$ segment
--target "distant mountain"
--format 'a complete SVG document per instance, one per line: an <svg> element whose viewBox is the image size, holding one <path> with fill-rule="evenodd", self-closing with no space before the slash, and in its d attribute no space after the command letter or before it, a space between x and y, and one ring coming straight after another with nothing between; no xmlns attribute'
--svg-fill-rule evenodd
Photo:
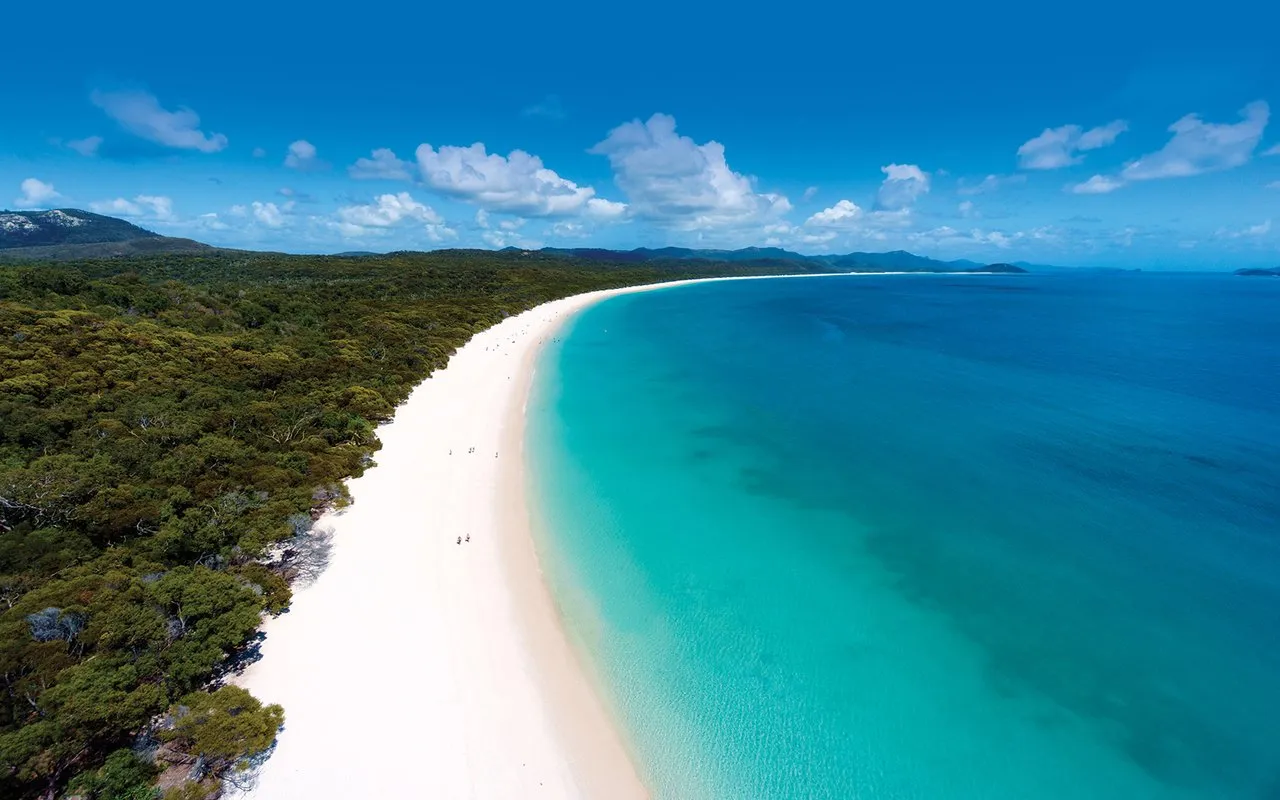
<svg viewBox="0 0 1280 800"><path fill-rule="evenodd" d="M0 259L43 259L104 258L167 252L193 252L213 249L194 240L165 237L123 220L76 209L58 209L47 211L0 211Z"/></svg>
<svg viewBox="0 0 1280 800"><path fill-rule="evenodd" d="M1249 268L1236 270L1234 274L1244 276L1280 277L1280 267L1272 268Z"/></svg>
<svg viewBox="0 0 1280 800"><path fill-rule="evenodd" d="M945 272L988 271L983 264L967 260L943 261L901 251L882 253L857 252L841 255L808 256L776 247L752 247L735 250L700 249L668 247L655 249L643 248L621 251L592 248L545 248L539 252L594 261L606 261L614 263L634 263L656 261L725 261L758 266L791 266L798 272ZM1013 265L1004 265L1003 272L1025 271Z"/></svg>
<svg viewBox="0 0 1280 800"><path fill-rule="evenodd" d="M75 209L58 209L47 211L26 211L22 212L0 211L0 249L21 247L120 242L146 238L162 238L157 234L122 220Z"/></svg>
<svg viewBox="0 0 1280 800"><path fill-rule="evenodd" d="M978 266L973 268L961 270L962 272L971 273L980 273L987 274L991 273L1004 274L1027 274L1028 270L1010 263L995 263L982 266Z"/></svg>
<svg viewBox="0 0 1280 800"><path fill-rule="evenodd" d="M663 263L677 266L683 262L729 262L739 266L798 273L847 272L934 272L938 273L991 272L1014 273L1027 271L1027 265L1001 264L987 265L967 260L943 261L899 250L885 253L860 252L809 256L777 247L751 247L733 250L668 247L620 251L597 248L546 248L536 251L506 248L527 258L569 258L614 264ZM0 211L0 260L56 260L108 258L171 252L210 252L217 249L193 240L162 236L123 220L76 209L27 212ZM341 257L366 257L378 254L362 251L351 251L335 254Z"/></svg>

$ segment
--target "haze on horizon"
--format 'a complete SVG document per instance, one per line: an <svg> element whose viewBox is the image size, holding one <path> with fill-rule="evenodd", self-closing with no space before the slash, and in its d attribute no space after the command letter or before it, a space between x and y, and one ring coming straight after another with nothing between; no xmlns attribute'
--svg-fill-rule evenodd
<svg viewBox="0 0 1280 800"><path fill-rule="evenodd" d="M50 34L10 37L10 63L21 67L0 87L0 208L78 207L127 219L155 231L224 246L302 252L490 247L782 247L808 254L902 249L936 258L1164 268L1273 266L1280 261L1280 136L1269 121L1280 87L1280 53L1271 42L1280 13L1259 3L1215 6L1214 14L1182 18L1163 7L1087 3L1066 14L1014 5L806 9L759 16L732 9L654 3L642 9L573 5L535 9L508 3L487 12L500 26L466 8L383 7L356 21L232 1L208 11L141 2L125 8L78 5L52 30L47 10L28 4L4 11L10 30Z"/></svg>

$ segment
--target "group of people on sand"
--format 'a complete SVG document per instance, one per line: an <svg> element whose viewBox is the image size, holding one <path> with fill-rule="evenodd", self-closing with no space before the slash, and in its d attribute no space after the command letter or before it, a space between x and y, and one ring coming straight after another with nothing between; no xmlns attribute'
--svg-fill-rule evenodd
<svg viewBox="0 0 1280 800"><path fill-rule="evenodd" d="M456 540L456 544L460 545L465 541L470 543L471 537L470 533L466 533L465 538L462 536L458 536ZM467 450L467 454L474 454L477 448L473 446ZM448 454L452 456L452 449L449 449ZM495 450L495 458L497 458L497 453Z"/></svg>

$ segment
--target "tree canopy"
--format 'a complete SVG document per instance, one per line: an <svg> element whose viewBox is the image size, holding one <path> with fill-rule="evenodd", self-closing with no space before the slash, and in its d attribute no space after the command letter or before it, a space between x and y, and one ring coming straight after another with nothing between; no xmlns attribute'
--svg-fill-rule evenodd
<svg viewBox="0 0 1280 800"><path fill-rule="evenodd" d="M216 686L254 639L262 614L283 611L296 567L266 558L276 544L309 536L311 521L329 505L344 502L343 482L369 467L379 446L375 431L412 389L477 332L537 304L584 291L689 277L760 272L760 267L718 263L616 265L536 253L457 251L353 258L222 253L0 267L0 795L13 798L102 797L143 797L155 770L131 751L140 735L154 733L204 760L213 779L234 771L270 743L282 719L279 707L264 707L242 690ZM173 728L158 729L167 712Z"/></svg>

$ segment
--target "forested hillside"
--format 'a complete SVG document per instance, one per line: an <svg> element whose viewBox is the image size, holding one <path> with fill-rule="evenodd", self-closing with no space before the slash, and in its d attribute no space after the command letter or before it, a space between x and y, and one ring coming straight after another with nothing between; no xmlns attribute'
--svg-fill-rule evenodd
<svg viewBox="0 0 1280 800"><path fill-rule="evenodd" d="M160 796L154 782L165 768L169 799L210 796L271 744L282 712L218 681L251 653L261 615L288 607L290 579L306 569L312 522L324 508L344 501L343 481L369 467L378 448L375 425L389 418L414 386L479 330L544 301L594 289L745 270L731 263L604 265L547 256L463 251L350 258L213 253L0 268L0 797L150 798ZM194 766L204 780L176 784Z"/></svg>

